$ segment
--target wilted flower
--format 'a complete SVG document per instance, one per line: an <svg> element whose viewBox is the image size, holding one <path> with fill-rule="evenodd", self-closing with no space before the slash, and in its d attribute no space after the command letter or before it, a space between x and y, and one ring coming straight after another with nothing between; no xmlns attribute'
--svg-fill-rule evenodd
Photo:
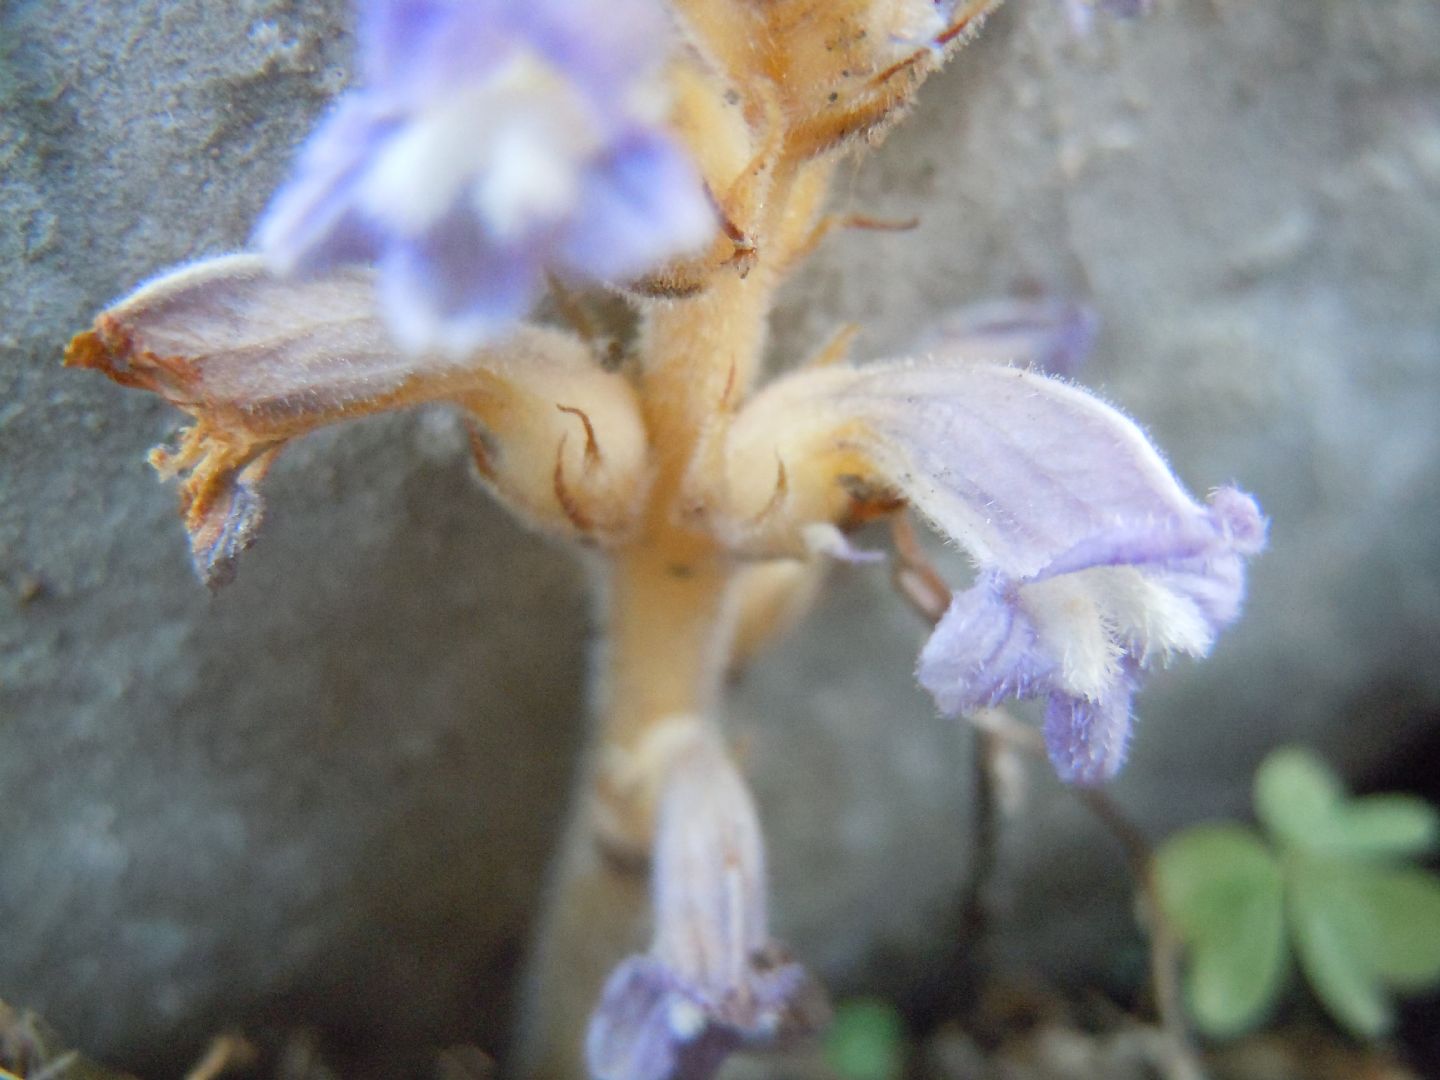
<svg viewBox="0 0 1440 1080"><path fill-rule="evenodd" d="M394 337L409 349L439 348L458 355L508 329L533 305L548 271L564 277L622 283L702 244L714 233L715 215L699 175L660 124L667 104L659 79L671 28L654 0L507 2L503 0L370 0L361 15L361 64L367 85L346 95L304 148L296 175L277 195L258 228L258 242L278 271L306 271L348 261L377 261L384 312Z"/></svg>
<svg viewBox="0 0 1440 1080"><path fill-rule="evenodd" d="M237 556L254 541L264 510L259 484L288 442L324 425L373 413L435 402L451 403L484 434L476 437L477 463L491 488L517 515L548 531L603 543L627 532L644 494L649 472L647 439L632 388L622 376L597 366L586 344L559 330L521 325L502 342L473 350L461 361L399 352L376 311L373 276L368 270L343 270L297 282L275 277L253 254L209 259L174 270L148 283L100 314L93 329L76 336L67 351L66 363L100 370L124 385L154 391L194 418L174 449L156 448L150 460L164 478L181 476L180 501L198 575L213 588L233 578Z"/></svg>
<svg viewBox="0 0 1440 1080"><path fill-rule="evenodd" d="M763 843L753 800L712 727L697 719L678 732L661 798L652 872L656 931L650 952L625 959L608 980L588 1031L587 1058L594 1080L701 1080L712 1075L730 1054L743 1047L769 1047L815 1030L827 1013L822 993L799 964L790 960L769 937Z"/></svg>

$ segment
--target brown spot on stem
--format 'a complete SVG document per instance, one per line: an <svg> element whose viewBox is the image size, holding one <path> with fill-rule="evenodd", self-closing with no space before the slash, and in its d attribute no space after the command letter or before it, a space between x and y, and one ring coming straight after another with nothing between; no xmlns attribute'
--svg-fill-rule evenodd
<svg viewBox="0 0 1440 1080"><path fill-rule="evenodd" d="M698 278L684 278L675 273L668 273L664 275L654 275L631 283L630 288L641 295L657 299L685 299L697 295L703 291L706 283Z"/></svg>
<svg viewBox="0 0 1440 1080"><path fill-rule="evenodd" d="M557 501L565 515L578 530L588 534L593 528L595 522L570 492L566 483L564 473L564 452L567 436L562 436L557 448L553 477L553 490Z"/></svg>
<svg viewBox="0 0 1440 1080"><path fill-rule="evenodd" d="M737 378L737 366L733 358L728 369L726 380L719 402L719 407L722 412L729 412L732 408L732 396L735 389Z"/></svg>
<svg viewBox="0 0 1440 1080"><path fill-rule="evenodd" d="M581 408L557 404L557 409L562 412L579 418L584 428L586 439L584 454L585 467L587 471L602 463L602 457L593 425L588 415Z"/></svg>
<svg viewBox="0 0 1440 1080"><path fill-rule="evenodd" d="M906 219L883 219L860 214L849 214L843 220L843 227L865 230L884 231L910 231L915 229L920 225L920 220L917 216Z"/></svg>
<svg viewBox="0 0 1440 1080"><path fill-rule="evenodd" d="M481 425L472 419L466 417L466 424L468 439L474 461L479 472L487 481L495 482L496 478L494 463L494 453L491 440Z"/></svg>
<svg viewBox="0 0 1440 1080"><path fill-rule="evenodd" d="M95 329L77 334L66 347L63 360L64 366L99 370L120 385L156 392L182 409L193 406L199 375L193 362L181 356L164 357L137 347L130 329L112 314L103 313L96 319Z"/></svg>
<svg viewBox="0 0 1440 1080"><path fill-rule="evenodd" d="M874 520L888 516L906 505L906 500L893 489L870 478L854 474L840 474L835 480L851 499L851 503L840 526L844 529L852 529Z"/></svg>
<svg viewBox="0 0 1440 1080"><path fill-rule="evenodd" d="M748 523L753 526L758 526L762 524L776 512L784 504L789 492L788 474L783 459L777 458L777 473L775 485L773 492L766 504Z"/></svg>

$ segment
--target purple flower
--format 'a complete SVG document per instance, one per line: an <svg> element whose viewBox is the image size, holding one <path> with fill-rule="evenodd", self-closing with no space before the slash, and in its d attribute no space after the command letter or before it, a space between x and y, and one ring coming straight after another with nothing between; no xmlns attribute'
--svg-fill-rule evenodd
<svg viewBox="0 0 1440 1080"><path fill-rule="evenodd" d="M304 148L295 177L279 191L257 229L258 244L280 272L309 271L352 260L378 263L384 311L395 339L414 352L432 347L458 355L503 333L525 314L543 287L546 271L571 279L624 282L702 245L714 232L715 216L701 179L684 153L660 127L666 104L659 77L670 29L655 0L532 0L370 0L362 12L360 39L365 86L346 95Z"/></svg>
<svg viewBox="0 0 1440 1080"><path fill-rule="evenodd" d="M819 986L769 938L763 844L753 801L714 730L699 723L678 733L660 803L653 872L656 931L650 952L625 959L608 979L588 1032L585 1052L594 1080L705 1080L737 1049L773 1047L813 1031L826 1020L827 1010Z"/></svg>
<svg viewBox="0 0 1440 1080"><path fill-rule="evenodd" d="M1219 630L1237 616L1243 594L1244 558L1263 546L1265 525L1253 500L1233 489L1220 489L1203 508L1190 498L1139 429L1130 420L1079 389L1026 371L974 364L942 394L913 395L924 379L920 369L889 381L866 400L876 453L918 507L975 556L981 573L972 588L956 597L921 654L917 677L946 713L966 712L1011 697L1047 696L1046 736L1051 758L1063 779L1088 784L1111 778L1123 762L1129 733L1131 698L1142 669L1176 654L1205 655Z"/></svg>
<svg viewBox="0 0 1440 1080"><path fill-rule="evenodd" d="M1224 487L1201 506L1185 491L1138 426L1081 388L1037 372L954 355L967 335L940 335L948 360L882 363L855 370L811 370L778 381L742 409L728 436L726 488L710 494L726 517L752 524L778 459L786 466L785 504L750 528L747 540L755 555L799 550L816 514L846 516L845 493L895 490L974 559L978 575L972 587L956 596L921 654L917 677L947 714L963 713L1013 697L1047 699L1046 735L1052 759L1065 780L1091 784L1112 776L1123 760L1129 732L1131 699L1144 670L1177 654L1204 656L1219 630L1237 617L1243 595L1245 559L1264 544L1265 524L1253 499Z"/></svg>
<svg viewBox="0 0 1440 1080"><path fill-rule="evenodd" d="M1051 760L1064 780L1088 785L1111 778L1123 763L1131 727L1131 700L1143 669L1174 654L1205 655L1219 630L1238 615L1243 592L1243 560L1263 545L1264 524L1252 499L1228 487L1213 493L1209 506L1177 508L1081 540L1038 572L1018 578L986 571L969 590L956 595L921 654L917 677L945 712L957 714L996 704L1009 697L1046 699L1045 736Z"/></svg>

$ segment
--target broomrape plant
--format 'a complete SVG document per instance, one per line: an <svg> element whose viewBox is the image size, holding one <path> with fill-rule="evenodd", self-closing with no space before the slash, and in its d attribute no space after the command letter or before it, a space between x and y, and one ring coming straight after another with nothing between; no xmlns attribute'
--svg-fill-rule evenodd
<svg viewBox="0 0 1440 1080"><path fill-rule="evenodd" d="M755 809L723 735L722 678L735 657L764 646L778 600L811 592L828 558L868 561L845 537L856 525L913 509L975 562L975 581L954 595L920 657L918 677L948 715L1017 697L1043 700L1048 751L1063 779L1089 785L1109 779L1125 759L1133 697L1146 670L1176 654L1203 655L1241 606L1245 559L1263 546L1265 525L1253 500L1231 487L1194 501L1134 422L1065 379L1094 335L1088 314L1057 304L983 305L937 329L923 354L850 366L841 339L816 362L758 385L775 290L839 220L822 211L836 161L873 144L999 0L370 0L360 11L360 82L321 124L259 224L254 250L170 270L106 311L70 344L66 361L162 396L194 419L177 444L150 455L162 477L176 478L197 572L212 588L229 580L264 517L261 481L287 442L325 424L422 403L449 403L470 422L477 468L497 501L540 532L592 550L604 634L595 674L593 746L544 914L523 1012L520 1064L535 1075L631 1080L709 1076L731 1050L772 1046L815 1030L827 1013L820 989L768 934L763 846ZM525 322L537 298L599 285L620 292L639 313L639 332L617 360L590 334ZM650 950L624 958L649 925Z"/></svg>

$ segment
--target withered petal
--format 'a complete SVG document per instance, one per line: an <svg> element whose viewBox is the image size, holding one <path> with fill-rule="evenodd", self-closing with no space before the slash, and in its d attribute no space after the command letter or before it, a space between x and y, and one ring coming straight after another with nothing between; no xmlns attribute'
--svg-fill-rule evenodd
<svg viewBox="0 0 1440 1080"><path fill-rule="evenodd" d="M326 424L438 400L455 404L485 425L499 451L489 480L503 503L535 523L570 535L623 529L648 476L644 432L632 390L622 377L602 370L581 341L561 331L523 325L503 340L459 359L439 354L408 355L393 342L377 312L370 272L348 269L301 281L274 276L257 256L241 254L206 260L165 273L99 315L93 328L76 336L66 351L66 365L100 370L119 384L156 393L195 418L175 451L157 450L150 459L163 477L182 476L181 509L200 578L215 587L233 578L236 557L253 543L264 509L257 485L285 442ZM567 469L566 506L557 499L553 476L576 414L585 417L586 450L595 467Z"/></svg>

